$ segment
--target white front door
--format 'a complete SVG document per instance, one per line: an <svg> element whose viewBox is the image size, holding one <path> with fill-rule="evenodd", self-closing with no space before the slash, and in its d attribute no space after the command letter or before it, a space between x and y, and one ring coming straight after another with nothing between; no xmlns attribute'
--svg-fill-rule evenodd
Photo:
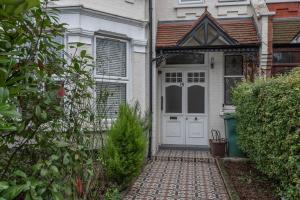
<svg viewBox="0 0 300 200"><path fill-rule="evenodd" d="M178 70L176 71L172 71L164 72L163 77L163 124L163 144L188 145L208 145L207 121L207 75L207 71L201 70L182 71Z"/></svg>

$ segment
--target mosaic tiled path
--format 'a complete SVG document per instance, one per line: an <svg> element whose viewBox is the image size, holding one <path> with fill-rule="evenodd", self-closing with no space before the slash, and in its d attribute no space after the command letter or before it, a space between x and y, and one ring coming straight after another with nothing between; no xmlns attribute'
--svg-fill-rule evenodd
<svg viewBox="0 0 300 200"><path fill-rule="evenodd" d="M160 150L153 160L145 168L124 199L129 200L173 200L177 199L194 200L225 200L229 199L224 185L214 160L209 153L204 151L182 150Z"/></svg>

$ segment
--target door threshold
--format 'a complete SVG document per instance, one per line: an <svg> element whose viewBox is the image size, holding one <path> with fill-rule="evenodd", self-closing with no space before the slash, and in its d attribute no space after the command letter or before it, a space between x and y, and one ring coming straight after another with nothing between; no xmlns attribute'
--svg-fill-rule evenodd
<svg viewBox="0 0 300 200"><path fill-rule="evenodd" d="M160 146L159 144L159 149L166 149L183 150L191 150L208 151L210 149L208 145L185 145L169 144L161 144Z"/></svg>

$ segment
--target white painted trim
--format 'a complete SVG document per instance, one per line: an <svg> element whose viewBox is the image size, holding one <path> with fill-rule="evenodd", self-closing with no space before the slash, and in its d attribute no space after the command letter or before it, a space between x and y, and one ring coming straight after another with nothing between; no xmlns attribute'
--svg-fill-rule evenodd
<svg viewBox="0 0 300 200"><path fill-rule="evenodd" d="M148 42L146 40L142 41L143 40L133 40L133 51L137 53L145 53L147 52L147 48Z"/></svg>
<svg viewBox="0 0 300 200"><path fill-rule="evenodd" d="M187 2L183 2L182 0L178 0L178 3L181 4L195 4L204 3L204 0L199 0L195 1L191 0Z"/></svg>
<svg viewBox="0 0 300 200"><path fill-rule="evenodd" d="M266 0L266 3L283 3L296 2L300 2L300 0Z"/></svg>
<svg viewBox="0 0 300 200"><path fill-rule="evenodd" d="M97 75L96 72L96 66L93 73L94 80L96 81L96 82L100 80L103 82L126 83L126 102L129 103L132 98L132 50L130 41L122 39L97 35L94 36L93 45L94 43L93 47L94 63L96 63L96 39L99 38L105 38L114 40L121 41L126 43L126 77L109 76L103 75Z"/></svg>
<svg viewBox="0 0 300 200"><path fill-rule="evenodd" d="M205 4L181 4L173 7L176 9L187 8L205 8L208 6Z"/></svg>
<svg viewBox="0 0 300 200"><path fill-rule="evenodd" d="M61 11L61 14L72 14L70 13L77 14L83 14L94 17L99 18L105 19L109 19L109 20L125 24L132 25L140 27L144 27L146 26L148 22L147 21L134 19L128 18L121 16L108 13L92 9L93 8L88 8L82 5L83 4L80 4L76 5L72 5L58 6L56 5L50 6L57 9Z"/></svg>
<svg viewBox="0 0 300 200"><path fill-rule="evenodd" d="M235 2L231 1L226 1L215 4L215 7L219 7L232 6L246 6L250 5L250 0L245 0L247 1L233 1Z"/></svg>
<svg viewBox="0 0 300 200"><path fill-rule="evenodd" d="M206 118L206 122L205 127L206 125L207 137L206 135L207 141L206 140L208 146L209 142L208 143L209 136L209 126L210 114L209 116L210 110L209 108L210 104L209 100L210 90L210 83L209 85L210 77L210 69L208 65L208 59L205 59L205 63L201 65L197 64L177 65L166 65L160 69L162 73L160 75L160 86L161 94L164 98L163 102L162 103L160 99L161 97L160 96L156 98L159 98L160 104L163 103L163 109L162 111L159 107L160 113L160 127L159 127L161 135L160 136L161 144L164 144L164 128L163 130L164 122L164 118L167 116L173 115L180 116L190 116L188 117L199 116L204 117ZM165 113L166 104L165 99L165 86L166 84L164 80L166 71L167 72L183 72L182 78L188 78L183 74L187 74L189 72L194 72L192 71L199 72L205 72L205 83L201 83L199 84L205 87L205 113L201 114L196 114L194 113L188 114L186 108L187 110L187 105L186 98L183 97L187 95L187 91L183 91L182 95L182 105L183 105L182 109L182 113ZM205 58L209 56L206 52L205 54ZM187 81L184 81L185 84L188 84ZM185 132L186 132L186 127L184 128ZM189 144L185 144L183 145L187 145ZM171 84L173 83L168 83Z"/></svg>

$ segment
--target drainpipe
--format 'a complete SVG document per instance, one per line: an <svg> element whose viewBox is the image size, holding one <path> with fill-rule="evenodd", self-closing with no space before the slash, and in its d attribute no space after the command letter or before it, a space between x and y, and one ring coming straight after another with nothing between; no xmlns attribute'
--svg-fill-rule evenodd
<svg viewBox="0 0 300 200"><path fill-rule="evenodd" d="M149 87L150 85L149 92L149 111L151 115L151 125L149 131L149 144L148 155L148 159L151 159L152 155L152 122L153 116L152 118L153 112L153 104L152 99L153 95L152 88L152 75L153 65L152 67L153 58L152 60L153 54L153 50L152 52L153 46L153 28L152 24L153 20L153 9L152 0L149 0Z"/></svg>

